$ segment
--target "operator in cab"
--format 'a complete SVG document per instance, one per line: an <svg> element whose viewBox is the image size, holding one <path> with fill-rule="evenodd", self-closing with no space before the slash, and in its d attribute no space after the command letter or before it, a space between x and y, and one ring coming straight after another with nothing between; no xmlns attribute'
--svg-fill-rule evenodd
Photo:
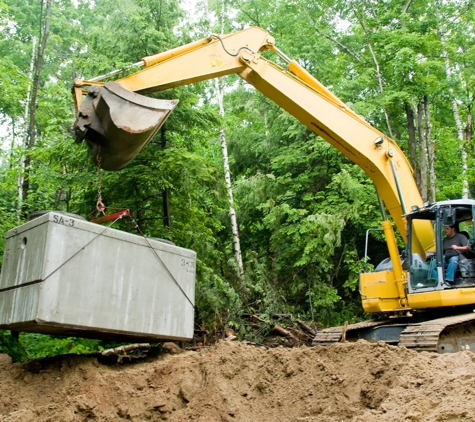
<svg viewBox="0 0 475 422"><path fill-rule="evenodd" d="M445 281L449 283L453 283L456 271L458 267L459 259L460 259L459 255L471 250L468 239L465 235L458 233L455 226L446 225L444 228L445 237L443 240L443 245L444 259L447 270L446 271Z"/></svg>

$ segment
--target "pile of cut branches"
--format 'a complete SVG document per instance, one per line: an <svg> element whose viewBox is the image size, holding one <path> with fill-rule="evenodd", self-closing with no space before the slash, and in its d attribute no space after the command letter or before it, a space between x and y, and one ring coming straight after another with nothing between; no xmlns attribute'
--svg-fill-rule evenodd
<svg viewBox="0 0 475 422"><path fill-rule="evenodd" d="M196 329L193 340L184 347L189 350L196 350L204 347L208 347L215 342L223 339L227 341L243 341L253 345L269 348L281 346L288 347L299 347L303 345L311 346L312 341L316 334L316 328L312 327L316 324L309 324L299 319L294 319L291 314L278 314L266 315L255 313L244 313L240 315L240 326L238 332L231 328L224 328L216 329L211 332L204 329Z"/></svg>

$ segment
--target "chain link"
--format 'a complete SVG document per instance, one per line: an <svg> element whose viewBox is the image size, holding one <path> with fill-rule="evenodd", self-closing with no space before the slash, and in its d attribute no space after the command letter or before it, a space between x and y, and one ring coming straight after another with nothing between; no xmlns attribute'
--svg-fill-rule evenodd
<svg viewBox="0 0 475 422"><path fill-rule="evenodd" d="M96 155L97 171L97 182L98 198L98 202L103 200L102 199L102 193L101 188L102 190L101 168L101 165L102 157L100 153L100 148L99 146L97 157Z"/></svg>

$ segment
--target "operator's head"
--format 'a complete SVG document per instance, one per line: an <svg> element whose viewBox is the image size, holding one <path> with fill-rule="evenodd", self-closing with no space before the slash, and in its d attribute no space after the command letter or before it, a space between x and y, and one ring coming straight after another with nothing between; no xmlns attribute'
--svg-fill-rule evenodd
<svg viewBox="0 0 475 422"><path fill-rule="evenodd" d="M449 238L453 237L456 233L455 226L453 225L444 225L444 231L445 235Z"/></svg>

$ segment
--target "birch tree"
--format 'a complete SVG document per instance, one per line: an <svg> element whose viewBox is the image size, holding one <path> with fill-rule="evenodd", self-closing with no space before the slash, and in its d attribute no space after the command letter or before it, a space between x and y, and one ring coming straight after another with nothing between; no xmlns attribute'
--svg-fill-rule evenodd
<svg viewBox="0 0 475 422"><path fill-rule="evenodd" d="M225 128L223 123L220 129L219 134L220 141L223 159L223 163L226 187L229 203L229 215L231 223L233 244L234 253L243 289L245 289L245 276L240 243L239 230L236 216L230 170ZM223 84L221 78L214 78L214 84L219 110L219 115L224 119L225 113L223 98ZM219 15L220 19L221 33L224 33L225 6L224 0L221 0L221 10ZM206 14L209 21L209 11L208 2L205 1Z"/></svg>
<svg viewBox="0 0 475 422"><path fill-rule="evenodd" d="M450 35L451 30L447 25L447 23L454 23L452 19L448 19L447 16L443 16L442 3L438 1L436 3L437 27L439 37L443 48L443 56L445 67L446 76L449 83L449 91L451 99L452 112L455 123L456 131L460 150L462 169L462 199L469 199L468 162L467 142L459 110L458 104L463 102L456 94L451 83L457 76L454 74L453 67L451 63L447 47L447 36Z"/></svg>
<svg viewBox="0 0 475 422"><path fill-rule="evenodd" d="M28 118L30 106L31 83L35 61L36 36L32 36L32 50L28 75L28 83L25 102L24 114L24 118L22 146L22 151L19 163L19 166L17 182L17 221L19 221L21 217L21 213L23 205L23 199L24 195L23 190L25 166L25 152L27 147L28 137Z"/></svg>
<svg viewBox="0 0 475 422"><path fill-rule="evenodd" d="M40 82L40 74L42 69L44 54L49 34L51 10L51 0L42 0L41 5L41 12L39 18L39 37L40 41L38 47L37 53L34 66L34 74L32 88L31 100L29 106L29 115L27 137L26 147L29 151L34 147L36 140L36 134L35 121L37 105L37 101ZM21 192L22 197L19 197L19 202L24 203L27 199L29 188L29 168L31 161L31 155L27 152L24 160L22 164L24 168L24 174Z"/></svg>

